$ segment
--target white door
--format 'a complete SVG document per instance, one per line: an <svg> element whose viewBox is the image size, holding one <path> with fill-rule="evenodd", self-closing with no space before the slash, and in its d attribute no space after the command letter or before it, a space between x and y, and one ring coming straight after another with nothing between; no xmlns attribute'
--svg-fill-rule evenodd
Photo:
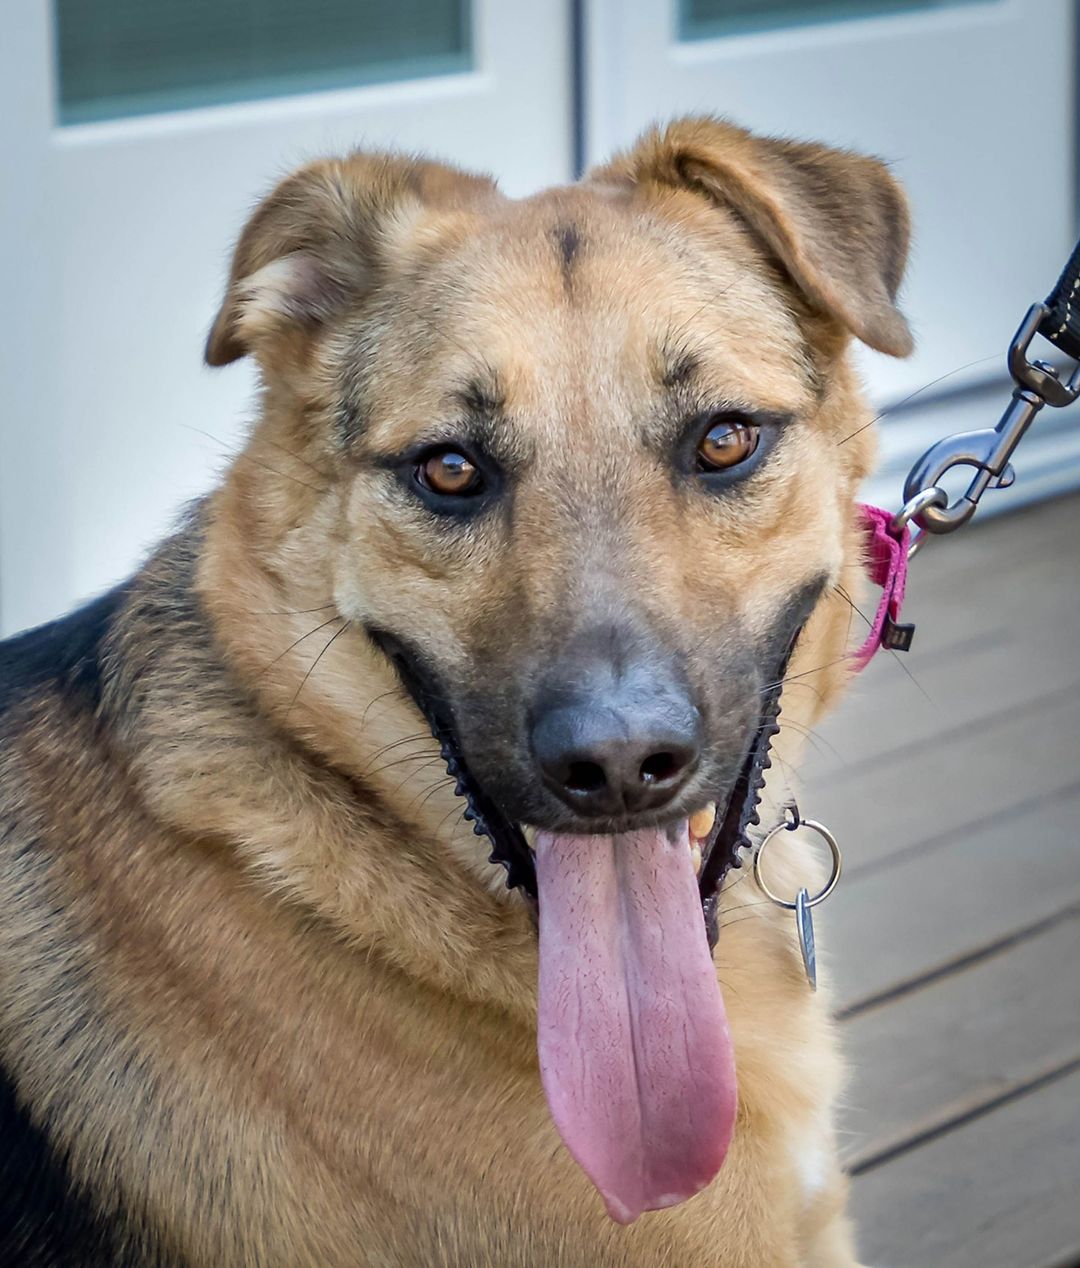
<svg viewBox="0 0 1080 1268"><path fill-rule="evenodd" d="M161 0L6 0L0 54L0 284L5 309L0 346L0 627L6 633L49 618L127 574L189 498L205 489L250 417L253 379L246 364L210 372L201 363L202 341L221 295L230 247L255 199L289 168L315 155L367 145L391 145L436 154L497 175L512 194L571 177L573 136L568 12L561 0Z"/></svg>
<svg viewBox="0 0 1080 1268"><path fill-rule="evenodd" d="M916 234L904 302L919 344L911 361L897 362L865 350L860 354L874 399L884 407L926 387L916 406L946 390L953 393L950 411L908 409L884 429L885 467L874 494L895 503L909 462L943 430L992 425L1009 394L1002 384L1006 343L1031 302L1046 295L1064 264L1076 236L1075 164L1074 4L1069 0L673 0L592 0L587 9L585 148L588 162L597 161L654 121L681 111L715 112L763 132L824 140L889 158L912 198ZM1047 410L1020 452L1015 494L987 497L987 504L1070 485L1080 474L1080 420Z"/></svg>

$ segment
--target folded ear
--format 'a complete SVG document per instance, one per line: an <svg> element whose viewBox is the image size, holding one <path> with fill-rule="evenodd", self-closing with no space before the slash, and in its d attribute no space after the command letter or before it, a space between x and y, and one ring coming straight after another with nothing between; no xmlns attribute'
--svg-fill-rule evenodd
<svg viewBox="0 0 1080 1268"><path fill-rule="evenodd" d="M591 175L591 179L627 184L685 188L733 209L774 256L812 307L831 316L870 346L895 356L907 356L914 346L910 330L895 302L907 257L911 229L905 195L884 165L875 159L818 145L757 137L739 127L711 118L687 118L645 135L634 147Z"/></svg>
<svg viewBox="0 0 1080 1268"><path fill-rule="evenodd" d="M290 175L259 205L243 231L234 254L225 297L208 336L204 359L213 366L225 365L260 346L267 339L288 329L313 328L364 299L432 212L460 210L496 193L493 181L435 164L384 154L356 154L344 159L319 160Z"/></svg>

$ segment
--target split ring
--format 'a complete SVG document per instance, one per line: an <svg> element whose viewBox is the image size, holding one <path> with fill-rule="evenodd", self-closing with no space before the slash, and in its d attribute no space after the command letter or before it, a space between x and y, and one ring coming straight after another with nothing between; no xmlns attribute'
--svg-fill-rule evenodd
<svg viewBox="0 0 1080 1268"><path fill-rule="evenodd" d="M758 887L772 902L787 910L796 910L796 902L784 900L774 893L764 881L761 871L761 860L766 848L776 835L783 831L793 831L798 827L803 827L815 833L825 841L831 855L832 869L828 880L819 893L805 901L804 906L811 908L821 903L833 892L840 878L842 867L842 855L838 844L832 833L820 822L810 819L802 819L795 823L781 823L769 831L756 850L753 863L753 874Z"/></svg>

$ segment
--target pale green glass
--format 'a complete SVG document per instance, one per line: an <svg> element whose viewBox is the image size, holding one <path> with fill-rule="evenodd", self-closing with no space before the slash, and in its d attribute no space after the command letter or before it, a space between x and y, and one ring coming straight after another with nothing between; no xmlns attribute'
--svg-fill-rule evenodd
<svg viewBox="0 0 1080 1268"><path fill-rule="evenodd" d="M70 123L468 70L473 65L469 0L55 0L60 122Z"/></svg>
<svg viewBox="0 0 1080 1268"><path fill-rule="evenodd" d="M761 30L769 30L841 20L936 8L953 7L958 3L971 3L975 0L879 0L875 3L864 0L810 0L800 3L795 0L679 0L678 34L682 40L702 39Z"/></svg>

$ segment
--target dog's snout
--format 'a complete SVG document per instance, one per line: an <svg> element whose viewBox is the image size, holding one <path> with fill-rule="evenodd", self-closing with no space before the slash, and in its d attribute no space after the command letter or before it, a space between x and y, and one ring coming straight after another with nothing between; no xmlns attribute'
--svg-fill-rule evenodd
<svg viewBox="0 0 1080 1268"><path fill-rule="evenodd" d="M662 808L674 799L698 766L701 743L701 718L685 687L645 662L626 664L596 662L586 667L576 666L574 687L551 683L542 691L533 712L532 750L545 786L576 813L589 817L613 817Z"/></svg>

